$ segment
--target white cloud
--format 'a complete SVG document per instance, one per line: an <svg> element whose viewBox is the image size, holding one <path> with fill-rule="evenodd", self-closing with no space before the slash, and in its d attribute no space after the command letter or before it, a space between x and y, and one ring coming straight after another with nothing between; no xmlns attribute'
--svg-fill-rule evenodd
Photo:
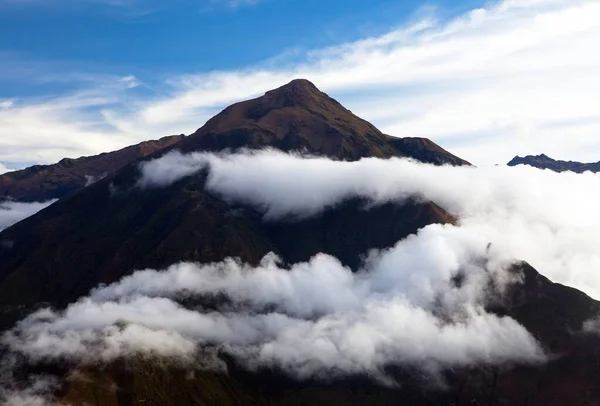
<svg viewBox="0 0 600 406"><path fill-rule="evenodd" d="M0 110L5 109L7 109L13 106L14 105L14 101L12 100L3 100L5 101L0 101Z"/></svg>
<svg viewBox="0 0 600 406"><path fill-rule="evenodd" d="M131 139L121 132L113 129L97 119L95 109L102 108L116 102L119 97L124 97L123 93L135 83L135 78L127 77L105 82L102 89L85 90L61 97L34 101L18 100L0 111L0 160L9 163L35 162L42 163L53 163L65 157L79 157L117 149L126 144L130 144Z"/></svg>
<svg viewBox="0 0 600 406"><path fill-rule="evenodd" d="M297 77L306 77L356 112L393 136L428 136L457 154L476 164L505 163L516 154L545 153L562 159L598 160L597 135L600 131L600 118L595 110L600 92L600 56L595 50L600 38L600 4L594 0L555 0L521 1L506 0L480 9L473 10L452 21L440 21L430 17L410 26L397 29L381 36L308 52L297 62L270 64L233 71L221 71L173 77L155 98L146 99L130 96L120 103L93 106L94 114L65 104L58 114L41 115L40 110L48 110L55 100L41 102L25 101L11 108L13 115L0 117L0 140L8 139L17 145L8 150L2 143L0 159L14 162L24 150L32 157L45 162L84 151L94 152L168 134L192 132L224 105L259 94ZM60 135L52 148L36 149L21 140L39 139L38 130ZM64 147L87 137L95 141L86 145L77 145L70 151ZM46 124L36 127L29 122Z"/></svg>
<svg viewBox="0 0 600 406"><path fill-rule="evenodd" d="M597 249L600 244L600 219L597 208L600 204L600 174L558 173L522 166L512 168L504 166L476 168L427 165L403 159L382 160L370 158L355 162L342 162L319 158L290 155L271 150L225 155L198 153L184 155L173 153L141 165L140 185L165 185L201 169L210 168L206 188L232 202L249 203L265 213L266 219L287 216L301 217L315 214L348 198L361 197L372 202L403 201L411 197L423 197L438 204L460 219L461 225L478 227L487 240L503 254L505 259L521 259L529 262L544 275L555 281L580 289L596 298L600 298L600 255Z"/></svg>
<svg viewBox="0 0 600 406"><path fill-rule="evenodd" d="M130 75L120 78L120 80L126 87L130 89L133 88L140 86L141 84L136 77L132 75Z"/></svg>
<svg viewBox="0 0 600 406"><path fill-rule="evenodd" d="M8 395L4 400L6 406L48 406L48 402L45 396L39 395L29 395L18 392Z"/></svg>
<svg viewBox="0 0 600 406"><path fill-rule="evenodd" d="M0 231L36 213L53 203L55 200L43 202L34 202L30 203L11 201L0 201Z"/></svg>
<svg viewBox="0 0 600 406"><path fill-rule="evenodd" d="M54 404L52 393L58 387L56 380L48 376L42 375L34 375L25 383L22 377L15 376L13 367L17 365L18 361L13 357L8 356L3 358L2 366L0 366L0 377L2 378L0 388L0 400L4 406L49 406Z"/></svg>
<svg viewBox="0 0 600 406"><path fill-rule="evenodd" d="M520 280L504 270L507 264L490 251L476 229L432 225L386 251L372 253L363 270L355 275L335 258L320 254L307 263L296 264L289 270L279 268L275 257L269 254L256 269L232 260L210 265L178 264L163 272L149 270L138 272L114 284L99 288L64 311L41 310L20 322L17 328L4 337L4 344L34 360L63 358L90 361L105 361L139 352L193 359L197 345L221 347L251 368L259 366L277 366L300 378L365 373L385 379L384 367L389 364L408 365L436 375L443 368L468 365L543 362L546 356L533 337L514 320L486 313L482 306L502 294L485 289L492 277L500 288ZM176 299L212 296L222 293L231 300L216 311L200 310L176 304ZM466 280L460 287L450 282L457 272L463 272Z"/></svg>
<svg viewBox="0 0 600 406"><path fill-rule="evenodd" d="M0 175L11 171L12 170L0 162Z"/></svg>

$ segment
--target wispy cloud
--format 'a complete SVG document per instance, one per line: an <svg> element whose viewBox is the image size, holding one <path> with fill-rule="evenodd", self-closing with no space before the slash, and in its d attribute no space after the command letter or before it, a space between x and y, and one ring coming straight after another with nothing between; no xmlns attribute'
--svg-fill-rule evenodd
<svg viewBox="0 0 600 406"><path fill-rule="evenodd" d="M595 109L600 93L600 57L595 47L600 40L600 4L593 0L565 0L522 1L506 0L447 21L428 16L413 24L393 30L384 35L328 48L309 51L286 62L286 57L268 64L230 71L219 71L173 76L160 86L155 86L151 96L130 95L84 111L76 106L69 107L46 127L47 132L61 133L61 128L70 128L64 139L81 140L88 131L93 139L113 139L115 146L173 133L190 133L226 104L257 95L297 77L307 78L389 134L399 136L423 136L432 138L459 155L477 164L505 163L516 154L545 153L556 157L596 161L600 150L596 136L600 131L600 116ZM98 147L109 145L100 141L92 146L55 149L50 153L35 152L46 161L56 159L65 154L100 152ZM10 109L26 123L31 111L54 103L52 99L42 102L24 100ZM0 119L0 145L7 137L17 141L37 136L25 123L9 134ZM20 160L13 151L0 157L0 161ZM21 151L35 150L21 142Z"/></svg>
<svg viewBox="0 0 600 406"><path fill-rule="evenodd" d="M127 98L126 93L137 85L136 79L131 76L120 78L111 78L102 81L101 85L56 97L29 99L15 99L4 103L4 107L0 109L0 160L12 166L20 166L24 163L52 163L64 157L75 157L113 150L130 143L134 138L106 123L101 117L101 110L110 106L120 105Z"/></svg>

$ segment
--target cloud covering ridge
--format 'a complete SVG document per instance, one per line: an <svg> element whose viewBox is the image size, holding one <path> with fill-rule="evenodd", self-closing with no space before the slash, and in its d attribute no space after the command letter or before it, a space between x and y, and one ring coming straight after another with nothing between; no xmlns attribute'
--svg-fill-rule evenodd
<svg viewBox="0 0 600 406"><path fill-rule="evenodd" d="M142 164L139 184L143 187L159 187L203 170L209 170L205 188L232 203L251 205L263 214L266 220L312 216L347 199L360 198L371 204L394 202L401 204L410 198L431 200L458 218L462 226L471 225L481 230L486 240L505 253L506 258L527 260L544 275L555 281L575 287L600 299L600 256L596 247L600 246L600 216L596 208L600 205L600 175L591 173L560 173L523 166L473 167L434 166L397 158L386 160L367 158L354 162L333 161L327 158L284 153L274 150L263 150L228 154L194 153L185 155L175 152Z"/></svg>

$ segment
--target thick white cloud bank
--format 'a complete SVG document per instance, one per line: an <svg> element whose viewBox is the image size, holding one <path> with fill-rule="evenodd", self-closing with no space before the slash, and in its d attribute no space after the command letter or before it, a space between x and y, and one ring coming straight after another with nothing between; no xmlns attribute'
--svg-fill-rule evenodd
<svg viewBox="0 0 600 406"><path fill-rule="evenodd" d="M271 150L227 155L196 153L182 155L175 152L143 165L139 184L146 187L165 185L209 167L207 188L233 202L250 204L263 211L267 219L288 216L302 217L315 214L348 198L361 197L375 203L404 200L415 196L434 201L459 219L461 225L481 227L485 240L492 243L507 258L526 260L552 280L578 288L596 298L600 298L600 214L600 174L555 173L524 166L514 167L503 166L482 168L427 165L404 159L384 160L369 158L356 162L342 162L321 158L290 155Z"/></svg>
<svg viewBox="0 0 600 406"><path fill-rule="evenodd" d="M5 201L0 201L0 231L26 218L31 216L55 202L55 200L50 200L52 201L25 203L27 202Z"/></svg>
<svg viewBox="0 0 600 406"><path fill-rule="evenodd" d="M544 362L545 354L533 337L513 319L487 314L483 306L491 300L499 299L508 283L520 283L520 277L505 271L506 263L498 252L490 248L476 228L432 225L388 250L372 253L359 274L343 267L337 259L320 253L307 263L296 264L289 270L279 268L276 257L268 255L256 269L232 260L207 265L178 264L164 271L147 270L137 272L114 284L94 290L89 296L71 305L63 312L41 310L22 321L16 329L4 338L4 343L33 359L51 359L62 358L93 361L105 361L138 352L192 359L198 346L220 346L249 367L276 366L299 378L365 373L385 380L383 368L391 364L411 366L433 374L443 368L487 364ZM227 298L219 310L201 310L179 305L175 299L217 296ZM458 286L451 281L460 271L465 281ZM497 290L488 289L490 280L494 280Z"/></svg>
<svg viewBox="0 0 600 406"><path fill-rule="evenodd" d="M307 78L355 112L391 135L429 137L458 155L476 164L505 163L515 155L546 153L555 158L596 162L600 157L596 141L600 130L600 118L597 111L600 96L600 56L596 48L600 40L600 5L597 0L503 0L472 10L450 20L436 18L435 14L380 35L323 49L313 49L290 58L279 57L277 62L229 70L186 75L172 75L161 85L154 77L134 78L124 71L121 77L98 75L89 81L96 85L66 94L50 95L45 99L24 97L0 102L0 160L15 163L25 161L52 163L64 157L96 154L167 134L191 133L225 105L258 95L298 77ZM139 82L149 82L156 91L152 97L140 90ZM63 82L69 67L64 67L56 76Z"/></svg>

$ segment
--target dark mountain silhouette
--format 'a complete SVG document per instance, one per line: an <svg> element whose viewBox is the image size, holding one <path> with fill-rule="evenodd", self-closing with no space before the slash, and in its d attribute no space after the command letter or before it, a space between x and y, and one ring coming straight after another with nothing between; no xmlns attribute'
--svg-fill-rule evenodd
<svg viewBox="0 0 600 406"><path fill-rule="evenodd" d="M523 157L516 156L507 164L508 166L527 165L542 169L549 169L558 172L570 171L578 173L582 173L587 171L596 172L600 172L600 162L592 163L584 163L573 161L569 161L555 160L544 154L534 156L531 155Z"/></svg>
<svg viewBox="0 0 600 406"><path fill-rule="evenodd" d="M295 221L266 222L250 207L230 205L205 190L206 174L187 177L168 187L146 191L133 187L140 174L135 162L0 233L0 323L4 329L41 303L62 307L80 297L100 283L111 283L141 267L162 268L179 261L213 262L232 255L254 264L270 251L277 253L288 263L305 260L320 251L334 255L354 270L367 249L388 247L422 227L434 223L455 223L455 219L433 202L419 200L400 205L391 203L364 210L362 200L348 201L312 218ZM448 385L441 390L411 371L391 367L390 372L403 382L402 387L382 387L363 375L331 382L295 381L271 369L248 373L223 354L231 372L227 375L199 370L193 371L164 360L140 359L122 360L108 366L78 365L78 378L66 380L58 398L70 403L112 406L147 405L324 405L328 404L419 405L531 405L600 404L599 339L579 333L583 322L599 313L600 304L575 289L552 283L526 263L517 263L512 270L523 274L524 282L507 292L488 310L517 319L548 349L560 356L548 364L536 367L484 365L445 372ZM230 106L189 137L153 155L158 156L173 148L188 151L272 147L287 151L301 150L338 159L354 160L364 157L409 157L436 164L469 164L426 139L402 139L389 137L359 118L305 80L296 80L259 98ZM66 372L63 366L53 366L55 373Z"/></svg>
<svg viewBox="0 0 600 406"><path fill-rule="evenodd" d="M75 159L65 158L55 164L49 165L37 165L21 170L7 173L0 175L0 200L8 198L24 202L43 201L62 198L74 193L80 189L102 178L113 174L120 169L129 164L172 145L182 140L183 136L168 136L155 141L148 141L116 151L93 156L79 158Z"/></svg>

